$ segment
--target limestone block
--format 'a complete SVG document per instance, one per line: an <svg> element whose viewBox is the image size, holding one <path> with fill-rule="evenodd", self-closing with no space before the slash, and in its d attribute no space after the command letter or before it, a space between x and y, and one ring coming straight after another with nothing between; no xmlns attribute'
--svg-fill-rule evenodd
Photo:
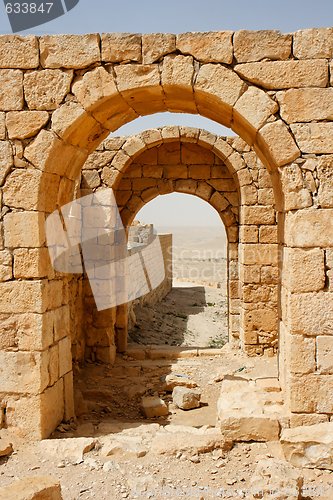
<svg viewBox="0 0 333 500"><path fill-rule="evenodd" d="M276 164L278 166L282 166L293 161L300 156L300 152L296 144L292 135L287 127L282 120L278 120L278 121L264 125L257 134L256 144L262 152L267 151L268 154Z"/></svg>
<svg viewBox="0 0 333 500"><path fill-rule="evenodd" d="M243 319L244 331L245 329L244 336L247 332L251 336L253 332L255 339L258 332L271 332L276 331L278 323L278 316L277 312L270 303L248 303L243 306L250 308L240 311ZM244 343L257 343L257 341L253 342L246 341L246 338Z"/></svg>
<svg viewBox="0 0 333 500"><path fill-rule="evenodd" d="M272 184L270 173L268 172L266 168L263 168L259 170L259 174L258 183L260 188L271 188Z"/></svg>
<svg viewBox="0 0 333 500"><path fill-rule="evenodd" d="M282 34L278 31L274 30L266 30L254 31L240 30L235 32L233 41L234 43L234 54L238 63L260 61L264 59L277 60L284 60L289 58L291 51L292 35L288 34Z"/></svg>
<svg viewBox="0 0 333 500"><path fill-rule="evenodd" d="M49 348L49 363L48 367L49 373L49 385L52 385L51 386L55 384L59 378L59 351L58 344L57 344Z"/></svg>
<svg viewBox="0 0 333 500"><path fill-rule="evenodd" d="M7 141L0 141L0 185L2 185L13 164L13 156L11 144Z"/></svg>
<svg viewBox="0 0 333 500"><path fill-rule="evenodd" d="M45 499L52 500L62 500L61 488L59 481L48 476L46 477L40 476L29 477L16 481L8 486L0 488L0 497L9 500L41 500Z"/></svg>
<svg viewBox="0 0 333 500"><path fill-rule="evenodd" d="M35 212L19 212L15 213L9 213L4 216L4 234L6 247L10 248L21 247L38 247L43 246L45 242L44 215L43 213ZM25 231L27 227L29 227L29 231Z"/></svg>
<svg viewBox="0 0 333 500"><path fill-rule="evenodd" d="M302 208L306 208L312 206L312 197L308 189L305 188L305 183L303 179L302 172L299 166L295 163L285 166L280 170L281 174L281 181L282 189L284 197L284 208L286 211L299 209Z"/></svg>
<svg viewBox="0 0 333 500"><path fill-rule="evenodd" d="M101 41L102 39L102 61L115 63L132 61L137 62L141 62L141 35L125 33L108 33L106 34L102 34Z"/></svg>
<svg viewBox="0 0 333 500"><path fill-rule="evenodd" d="M146 145L142 138L139 136L130 136L126 141L122 147L122 150L130 157L134 159L137 155L146 150Z"/></svg>
<svg viewBox="0 0 333 500"><path fill-rule="evenodd" d="M59 379L53 386L46 389L40 396L40 410L41 420L39 432L40 436L39 439L44 439L50 436L50 435L63 419L64 415L64 386L63 379ZM41 441L44 443L50 443L50 441Z"/></svg>
<svg viewBox="0 0 333 500"><path fill-rule="evenodd" d="M12 279L13 275L12 268L12 256L10 252L6 250L2 250L4 251L0 251L0 281L7 281L11 279Z"/></svg>
<svg viewBox="0 0 333 500"><path fill-rule="evenodd" d="M38 67L39 63L39 49L37 37L30 35L24 37L17 35L0 35L0 68L10 68L29 69Z"/></svg>
<svg viewBox="0 0 333 500"><path fill-rule="evenodd" d="M183 33L178 35L176 44L177 50L184 54L189 54L199 61L206 63L213 62L231 64L233 59L232 31L218 31L214 32L199 32Z"/></svg>
<svg viewBox="0 0 333 500"><path fill-rule="evenodd" d="M316 339L316 346L317 368L319 373L328 374L333 374L333 336L318 336Z"/></svg>
<svg viewBox="0 0 333 500"><path fill-rule="evenodd" d="M251 478L250 483L251 498L270 498L273 500L298 500L301 495L303 483L303 478L302 471L292 466L287 462L274 458L267 458L258 461L254 474Z"/></svg>
<svg viewBox="0 0 333 500"><path fill-rule="evenodd" d="M306 89L291 89L284 92L277 92L277 99L280 106L281 118L288 123L304 122L308 122L320 120L333 120L333 88L308 88Z"/></svg>
<svg viewBox="0 0 333 500"><path fill-rule="evenodd" d="M43 314L27 313L17 315L17 322L15 334L17 338L17 344L19 349L25 351L37 350L41 351L46 349L53 344L53 318L49 312Z"/></svg>
<svg viewBox="0 0 333 500"><path fill-rule="evenodd" d="M24 157L38 169L43 171L60 175L66 174L67 178L72 179L76 179L88 155L87 151L78 148L65 143L52 131L41 130L37 137L25 148Z"/></svg>
<svg viewBox="0 0 333 500"><path fill-rule="evenodd" d="M280 440L284 454L287 460L296 467L315 468L333 470L333 445L332 440L333 432L333 422L329 422L306 426L296 427L289 429L283 429Z"/></svg>
<svg viewBox="0 0 333 500"><path fill-rule="evenodd" d="M328 82L328 65L326 61L318 59L316 60L293 60L285 61L257 62L241 64L235 66L235 71L243 78L254 84L270 90L278 90L291 88L310 87L326 87Z"/></svg>
<svg viewBox="0 0 333 500"><path fill-rule="evenodd" d="M145 65L124 65L114 66L118 88L126 102L139 114L147 114L147 104L152 112L165 111L165 106L163 103L163 90L160 84L160 75L158 65L154 64L149 64Z"/></svg>
<svg viewBox="0 0 333 500"><path fill-rule="evenodd" d="M243 206L241 210L241 224L256 225L275 224L275 211L273 207L269 207L256 205L257 206Z"/></svg>
<svg viewBox="0 0 333 500"><path fill-rule="evenodd" d="M83 170L89 170L102 168L110 163L114 157L116 153L116 151L96 151L92 153L91 153L83 166Z"/></svg>
<svg viewBox="0 0 333 500"><path fill-rule="evenodd" d="M258 201L258 195L256 187L252 184L249 185L241 186L241 204L244 205L255 205Z"/></svg>
<svg viewBox="0 0 333 500"><path fill-rule="evenodd" d="M277 262L278 256L278 244L242 244L240 251L240 262L247 265L252 265L259 264L268 265Z"/></svg>
<svg viewBox="0 0 333 500"><path fill-rule="evenodd" d="M276 266L262 266L260 270L260 274L261 282L264 283L271 283L278 284L280 279L280 276L279 269L276 264Z"/></svg>
<svg viewBox="0 0 333 500"><path fill-rule="evenodd" d="M39 210L48 212L52 212L55 208L58 194L60 177L52 174L43 173L33 168L29 168L25 170L21 169L14 170L7 178L6 183L6 188L4 194L4 203L8 206L16 208L22 208L26 210Z"/></svg>
<svg viewBox="0 0 333 500"><path fill-rule="evenodd" d="M277 226L272 226L270 225L266 226L264 225L259 228L259 242L262 243L278 243L278 235Z"/></svg>
<svg viewBox="0 0 333 500"><path fill-rule="evenodd" d="M230 204L228 200L222 195L219 192L215 191L211 198L210 197L209 203L214 207L220 212L225 210L229 205Z"/></svg>
<svg viewBox="0 0 333 500"><path fill-rule="evenodd" d="M166 404L163 400L158 397L152 396L144 396L141 401L141 407L144 414L147 418L152 418L157 417L164 416L168 415L168 408Z"/></svg>
<svg viewBox="0 0 333 500"><path fill-rule="evenodd" d="M333 294L328 292L315 292L311 293L292 294L289 301L289 320L291 333L302 334L310 336L325 335L333 335L332 323L333 321L332 315L333 303Z"/></svg>
<svg viewBox="0 0 333 500"><path fill-rule="evenodd" d="M81 105L73 102L67 102L53 112L52 119L52 130L67 143L86 149L90 152L94 151L101 140L109 135L109 130L106 129L88 113L85 110Z"/></svg>
<svg viewBox="0 0 333 500"><path fill-rule="evenodd" d="M253 303L262 302L266 302L270 301L272 302L277 301L277 290L276 286L272 285L267 285L261 284L259 285L253 284L242 285L242 297L245 302L255 302Z"/></svg>
<svg viewBox="0 0 333 500"><path fill-rule="evenodd" d="M6 114L4 112L0 112L0 138L1 140L6 139L6 127L5 118Z"/></svg>
<svg viewBox="0 0 333 500"><path fill-rule="evenodd" d="M142 34L142 48L143 64L149 64L153 63L157 61L162 57L176 51L176 36L172 34L164 33L154 33L152 34Z"/></svg>
<svg viewBox="0 0 333 500"><path fill-rule="evenodd" d="M319 377L314 374L310 373L305 375L295 374L288 377L288 385L287 390L289 391L290 407L291 412L308 413L314 413L316 410L316 404L318 396L318 387Z"/></svg>
<svg viewBox="0 0 333 500"><path fill-rule="evenodd" d="M24 96L29 108L33 110L54 110L58 107L69 92L73 76L73 70L48 69L37 71L29 71L24 74Z"/></svg>
<svg viewBox="0 0 333 500"><path fill-rule="evenodd" d="M328 422L328 416L326 415L314 414L305 414L307 413L301 414L292 414L290 417L290 426L291 428L301 426L307 426L316 424L321 423Z"/></svg>
<svg viewBox="0 0 333 500"><path fill-rule="evenodd" d="M198 390L179 386L175 386L172 393L173 402L177 407L184 410L188 410L201 407L200 406L201 393Z"/></svg>
<svg viewBox="0 0 333 500"><path fill-rule="evenodd" d="M16 279L42 278L47 276L52 273L52 269L48 249L46 248L22 248L14 250L14 275Z"/></svg>
<svg viewBox="0 0 333 500"><path fill-rule="evenodd" d="M70 332L70 310L69 306L63 306L54 310L50 313L53 320L54 334L54 340L57 341L67 336L69 336Z"/></svg>
<svg viewBox="0 0 333 500"><path fill-rule="evenodd" d="M235 72L221 65L211 64L205 64L200 67L194 87L195 95L195 99L200 113L209 118L215 119L219 122L223 121L223 125L230 126L232 117L232 108L245 89L245 85L241 79L237 76Z"/></svg>
<svg viewBox="0 0 333 500"><path fill-rule="evenodd" d="M22 111L14 112L14 111L8 113L6 117L6 124L8 132L9 139L24 139L32 137L38 133L44 126L48 122L49 118L49 114L45 111Z"/></svg>
<svg viewBox="0 0 333 500"><path fill-rule="evenodd" d="M249 225L247 226L244 225L240 226L240 231L239 236L240 242L245 243L258 243L258 227L255 225L251 226Z"/></svg>
<svg viewBox="0 0 333 500"><path fill-rule="evenodd" d="M323 155L318 158L317 175L319 181L318 198L318 202L321 208L328 208L333 206L333 155Z"/></svg>
<svg viewBox="0 0 333 500"><path fill-rule="evenodd" d="M104 183L108 186L111 187L113 186L116 180L119 175L119 171L115 168L104 167L102 171L101 178L103 182Z"/></svg>
<svg viewBox="0 0 333 500"><path fill-rule="evenodd" d="M194 64L192 56L173 55L171 56L166 56L163 60L161 76L161 80L166 99L166 103L170 111L174 111L195 112L195 106L193 92Z"/></svg>
<svg viewBox="0 0 333 500"><path fill-rule="evenodd" d="M39 38L40 48L40 59L42 67L47 68L54 68L77 69L85 68L100 61L99 35L95 34L88 34L86 35L47 35Z"/></svg>
<svg viewBox="0 0 333 500"><path fill-rule="evenodd" d="M23 109L24 102L23 97L23 75L22 71L18 70L4 69L0 69L0 110L3 111L19 110Z"/></svg>
<svg viewBox="0 0 333 500"><path fill-rule="evenodd" d="M319 249L284 248L284 263L282 276L283 284L288 290L294 293L309 292L322 290L325 285L325 274L324 251Z"/></svg>
<svg viewBox="0 0 333 500"><path fill-rule="evenodd" d="M291 128L296 140L298 146L303 153L331 154L333 150L333 123L329 122L323 123L293 124L292 123Z"/></svg>
<svg viewBox="0 0 333 500"><path fill-rule="evenodd" d="M270 98L264 91L255 87L251 86L238 100L234 108L233 115L234 125L233 127L236 132L242 133L242 137L246 138L248 143L253 144L257 132L273 114L278 111L278 104ZM250 126L252 130L248 130Z"/></svg>
<svg viewBox="0 0 333 500"><path fill-rule="evenodd" d="M298 59L313 59L317 58L330 59L333 57L333 28L315 28L311 29L307 29L298 31L294 34L293 50L294 56Z"/></svg>
<svg viewBox="0 0 333 500"><path fill-rule="evenodd" d="M72 370L72 361L71 342L71 338L69 337L65 337L59 341L59 377L61 377Z"/></svg>
<svg viewBox="0 0 333 500"><path fill-rule="evenodd" d="M290 212L286 215L285 236L285 242L287 246L304 248L309 247L333 247L333 209L315 209L309 208L294 213Z"/></svg>
<svg viewBox="0 0 333 500"><path fill-rule="evenodd" d="M96 170L92 170L88 171L82 170L82 175L81 186L86 189L87 188L94 189L100 186L101 182L101 180L97 171Z"/></svg>
<svg viewBox="0 0 333 500"><path fill-rule="evenodd" d="M49 382L49 375L48 368L49 356L47 351L42 353L36 352L10 352L0 351L0 357L1 361L0 366L0 376L2 391L5 392L18 394L22 393L31 394L38 394L46 388Z"/></svg>
<svg viewBox="0 0 333 500"><path fill-rule="evenodd" d="M306 374L315 372L316 368L316 350L315 339L310 337L305 337L302 335L292 335L286 334L286 344L285 346L287 363L291 372L295 374Z"/></svg>

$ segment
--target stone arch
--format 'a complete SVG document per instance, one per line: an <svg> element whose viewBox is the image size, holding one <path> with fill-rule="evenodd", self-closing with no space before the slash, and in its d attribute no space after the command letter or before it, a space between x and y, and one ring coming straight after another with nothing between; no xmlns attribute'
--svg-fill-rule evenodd
<svg viewBox="0 0 333 500"><path fill-rule="evenodd" d="M240 139L219 137L204 130L185 127L164 127L160 129L147 130L138 135L127 138L109 138L96 152L91 154L83 168L83 178L85 188L112 187L119 196L118 203L125 224L130 223L141 206L159 194L176 191L181 191L199 195L217 209L225 225L228 237L228 248L229 338L241 340L244 349L251 354L262 353L265 348L275 352L277 344L278 256L274 251L277 245L276 214L274 208L274 197L269 175L263 176L266 170L248 145ZM164 147L178 144L179 148L192 146L192 157L185 156L189 165L198 163L201 151L206 151L206 159L202 163L207 163L204 173L192 180L190 170L179 180L173 171L168 179L168 153L159 154ZM249 311L260 305L262 314L268 319L257 328L254 324ZM183 156L170 150L170 162L181 165ZM265 245L270 251L260 259L259 255ZM239 250L245 255L245 263L238 261ZM128 336L121 319L121 337ZM262 286L258 277L261 267L264 274ZM255 255L259 265L254 265L252 251ZM83 193L89 193L90 189L83 189ZM119 168L119 159L123 162ZM240 321L241 312L244 318ZM136 173L138 165L140 172Z"/></svg>
<svg viewBox="0 0 333 500"><path fill-rule="evenodd" d="M232 129L252 147L271 174L277 206L282 208L282 200L278 169L299 157L300 152L286 124L275 116L279 106L265 91L244 82L235 71L220 64L203 64L197 73L192 56L166 56L163 60L161 68L156 64L146 65L132 64L116 66L108 71L101 66L91 70L78 77L72 86L74 100L70 100L58 108L52 115L51 130L41 132L32 145L27 148L25 156L38 168L47 172L64 175L68 179L76 178L87 154L94 150L109 133L141 115L164 111L190 112L200 114ZM128 159L124 156L118 159L118 166L120 170ZM64 186L59 196L66 196L66 190ZM44 158L39 158L42 149Z"/></svg>
<svg viewBox="0 0 333 500"><path fill-rule="evenodd" d="M42 225L46 214L72 200L81 168L89 155L111 131L143 114L150 114L159 111L191 112L205 116L229 127L240 135L256 152L269 172L274 189L276 206L282 210L283 206L278 168L288 164L301 155L287 125L277 115L278 105L265 91L247 83L234 70L219 63L199 64L192 56L164 56L158 63L142 64L132 63L108 66L100 66L78 72L64 103L53 111L51 121L38 134L36 138L25 142L22 155L38 178L33 180L36 199L32 211L27 217L38 228L37 245L44 247L45 241ZM61 349L66 363L66 371L56 382L40 389L38 396L38 406L53 405L56 400L62 401L51 419L41 408L39 414L42 422L38 429L39 435L47 436L62 417L69 418L73 415L73 388L71 380L69 329L67 319L71 316L68 301L70 284L48 269L45 281L29 282L29 293L39 299L38 307L43 313L50 306L51 325L42 324L41 336L46 329L56 328L57 334L54 348ZM244 309L243 317L252 329L253 320ZM125 154L117 158L119 170L129 155ZM41 251L37 256L37 266L42 266ZM49 298L52 294L57 297L51 307ZM59 317L66 317L66 325L59 322ZM45 357L51 355L48 350L44 350Z"/></svg>

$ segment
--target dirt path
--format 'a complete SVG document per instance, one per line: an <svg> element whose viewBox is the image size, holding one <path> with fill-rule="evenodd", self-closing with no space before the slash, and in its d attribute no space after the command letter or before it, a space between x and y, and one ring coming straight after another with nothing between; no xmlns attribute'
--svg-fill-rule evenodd
<svg viewBox="0 0 333 500"><path fill-rule="evenodd" d="M215 288L186 282L175 282L172 291L159 303L153 306L140 307L135 309L136 324L129 334L131 341L140 344L165 344L177 346L222 347L227 341L227 303L224 289Z"/></svg>

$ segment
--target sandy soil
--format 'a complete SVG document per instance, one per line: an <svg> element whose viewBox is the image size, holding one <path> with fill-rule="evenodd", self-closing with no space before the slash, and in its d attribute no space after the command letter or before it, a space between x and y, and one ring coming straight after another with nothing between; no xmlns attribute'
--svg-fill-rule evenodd
<svg viewBox="0 0 333 500"><path fill-rule="evenodd" d="M135 308L136 322L129 335L131 341L141 344L163 344L183 346L222 347L227 341L227 304L224 290L196 284L189 282L175 282L172 291L159 303L153 306L139 307Z"/></svg>

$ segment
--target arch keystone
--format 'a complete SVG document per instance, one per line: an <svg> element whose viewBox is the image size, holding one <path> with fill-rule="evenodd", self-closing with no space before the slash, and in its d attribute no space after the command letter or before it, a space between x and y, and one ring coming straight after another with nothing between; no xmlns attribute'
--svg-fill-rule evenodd
<svg viewBox="0 0 333 500"><path fill-rule="evenodd" d="M164 95L160 80L160 74L158 65L154 64L146 65L135 65L121 65L114 68L116 76L116 80L119 91L129 106L139 115L146 115L149 107L149 114L163 111L167 111L164 101Z"/></svg>
<svg viewBox="0 0 333 500"><path fill-rule="evenodd" d="M161 76L162 84L165 97L165 102L170 112L180 112L197 113L197 108L194 99L193 85L194 73L195 75L193 56L172 55L164 58L162 67Z"/></svg>

